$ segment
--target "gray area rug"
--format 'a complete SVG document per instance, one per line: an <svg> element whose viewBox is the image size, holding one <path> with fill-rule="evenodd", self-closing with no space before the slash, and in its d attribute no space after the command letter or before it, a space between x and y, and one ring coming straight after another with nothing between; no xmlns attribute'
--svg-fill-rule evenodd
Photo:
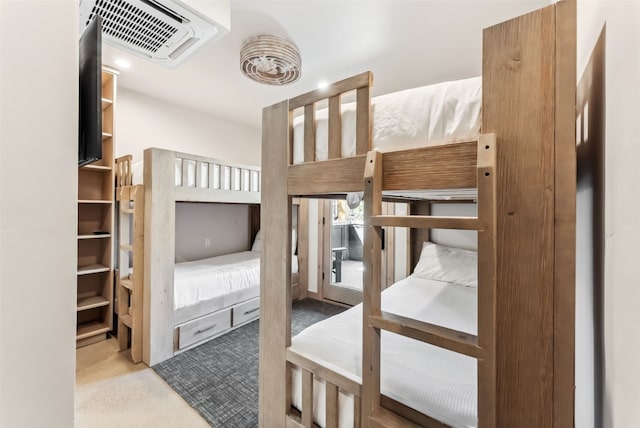
<svg viewBox="0 0 640 428"><path fill-rule="evenodd" d="M254 321L229 333L208 342L157 365L153 369L213 427L246 428L258 427L258 377L259 321ZM308 326L345 310L344 308L309 299L293 303L292 312L292 334L295 335Z"/></svg>

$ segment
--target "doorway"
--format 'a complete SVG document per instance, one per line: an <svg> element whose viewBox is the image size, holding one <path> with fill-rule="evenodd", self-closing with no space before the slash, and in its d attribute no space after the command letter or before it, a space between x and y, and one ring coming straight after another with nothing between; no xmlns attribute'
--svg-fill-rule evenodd
<svg viewBox="0 0 640 428"><path fill-rule="evenodd" d="M364 202L349 205L346 200L328 200L324 202L323 217L323 270L322 279L323 295L325 299L349 305L356 305L362 301L364 265L363 252L365 232L364 219ZM389 231L385 228L383 232L382 275L382 287L386 288L388 276L393 273L393 228ZM393 210L392 204L383 204L383 214Z"/></svg>

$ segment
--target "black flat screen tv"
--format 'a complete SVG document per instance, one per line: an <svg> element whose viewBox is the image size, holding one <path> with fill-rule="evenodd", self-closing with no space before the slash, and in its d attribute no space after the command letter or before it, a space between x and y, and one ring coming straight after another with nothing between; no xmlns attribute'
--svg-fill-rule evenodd
<svg viewBox="0 0 640 428"><path fill-rule="evenodd" d="M78 163L79 167L100 160L102 156L102 112L101 51L102 44L101 17L96 15L81 36L79 44L79 126Z"/></svg>

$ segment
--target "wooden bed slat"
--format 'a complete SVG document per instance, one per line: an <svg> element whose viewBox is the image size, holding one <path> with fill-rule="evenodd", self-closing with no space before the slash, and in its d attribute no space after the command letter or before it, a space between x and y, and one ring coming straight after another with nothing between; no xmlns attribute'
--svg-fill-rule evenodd
<svg viewBox="0 0 640 428"><path fill-rule="evenodd" d="M337 95L329 98L329 121L328 125L329 129L329 136L328 159L334 159L341 158L341 139L342 135L341 116L340 95Z"/></svg>
<svg viewBox="0 0 640 428"><path fill-rule="evenodd" d="M314 104L305 105L304 112L304 162L311 162L315 161L316 144L315 133L315 108Z"/></svg>
<svg viewBox="0 0 640 428"><path fill-rule="evenodd" d="M326 393L326 408L325 415L326 417L325 428L338 428L339 415L338 396L339 391L337 386L334 385L327 381L325 381Z"/></svg>
<svg viewBox="0 0 640 428"><path fill-rule="evenodd" d="M306 428L311 428L313 421L313 373L305 369L302 369L302 425Z"/></svg>
<svg viewBox="0 0 640 428"><path fill-rule="evenodd" d="M482 225L478 218L474 217L430 216L406 215L402 216L388 215L381 215L370 217L370 224L374 226L402 227L407 228L428 229L433 228L448 229L471 230L478 230L482 229Z"/></svg>
<svg viewBox="0 0 640 428"><path fill-rule="evenodd" d="M368 86L357 90L356 121L356 155L365 155L371 148L371 129L372 125L371 116L371 95L370 88Z"/></svg>
<svg viewBox="0 0 640 428"><path fill-rule="evenodd" d="M305 357L291 349L287 349L287 361L300 368L310 371L317 377L338 386L341 390L358 397L361 395L361 386L359 382L343 376L329 369L324 366Z"/></svg>
<svg viewBox="0 0 640 428"><path fill-rule="evenodd" d="M384 153L383 190L437 189L476 188L476 171L477 141L467 142L427 147Z"/></svg>
<svg viewBox="0 0 640 428"><path fill-rule="evenodd" d="M288 189L289 195L307 195L342 192L354 192L361 191L363 187L362 180L364 168L365 156L358 156L327 161L322 161L306 164L301 164L289 166L288 175Z"/></svg>
<svg viewBox="0 0 640 428"><path fill-rule="evenodd" d="M370 326L398 334L455 352L470 356L476 358L481 358L483 354L482 349L478 347L477 340L477 336L436 325L420 321L395 314L382 311L381 315L369 315L368 322Z"/></svg>
<svg viewBox="0 0 640 428"><path fill-rule="evenodd" d="M371 72L367 71L358 75L347 78L332 84L326 88L309 92L296 97L289 100L289 109L293 110L343 93L365 87L372 86L373 76Z"/></svg>
<svg viewBox="0 0 640 428"><path fill-rule="evenodd" d="M381 153L384 165L382 185L384 191L475 188L477 184L476 169L477 141L411 149L403 151ZM290 165L288 171L288 191L290 195L309 196L319 194L332 194L363 191L362 179L364 172L365 155L337 159Z"/></svg>
<svg viewBox="0 0 640 428"><path fill-rule="evenodd" d="M360 428L361 426L361 397L358 397L354 396L354 428Z"/></svg>

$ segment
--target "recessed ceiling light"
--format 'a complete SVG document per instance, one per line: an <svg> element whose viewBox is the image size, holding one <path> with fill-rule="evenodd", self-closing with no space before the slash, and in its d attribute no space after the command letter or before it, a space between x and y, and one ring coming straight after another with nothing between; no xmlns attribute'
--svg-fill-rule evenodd
<svg viewBox="0 0 640 428"><path fill-rule="evenodd" d="M321 80L318 84L318 89L326 89L329 85L329 83L325 80Z"/></svg>
<svg viewBox="0 0 640 428"><path fill-rule="evenodd" d="M115 62L116 65L122 68L126 69L130 68L130 64L127 60L123 59L116 59Z"/></svg>

